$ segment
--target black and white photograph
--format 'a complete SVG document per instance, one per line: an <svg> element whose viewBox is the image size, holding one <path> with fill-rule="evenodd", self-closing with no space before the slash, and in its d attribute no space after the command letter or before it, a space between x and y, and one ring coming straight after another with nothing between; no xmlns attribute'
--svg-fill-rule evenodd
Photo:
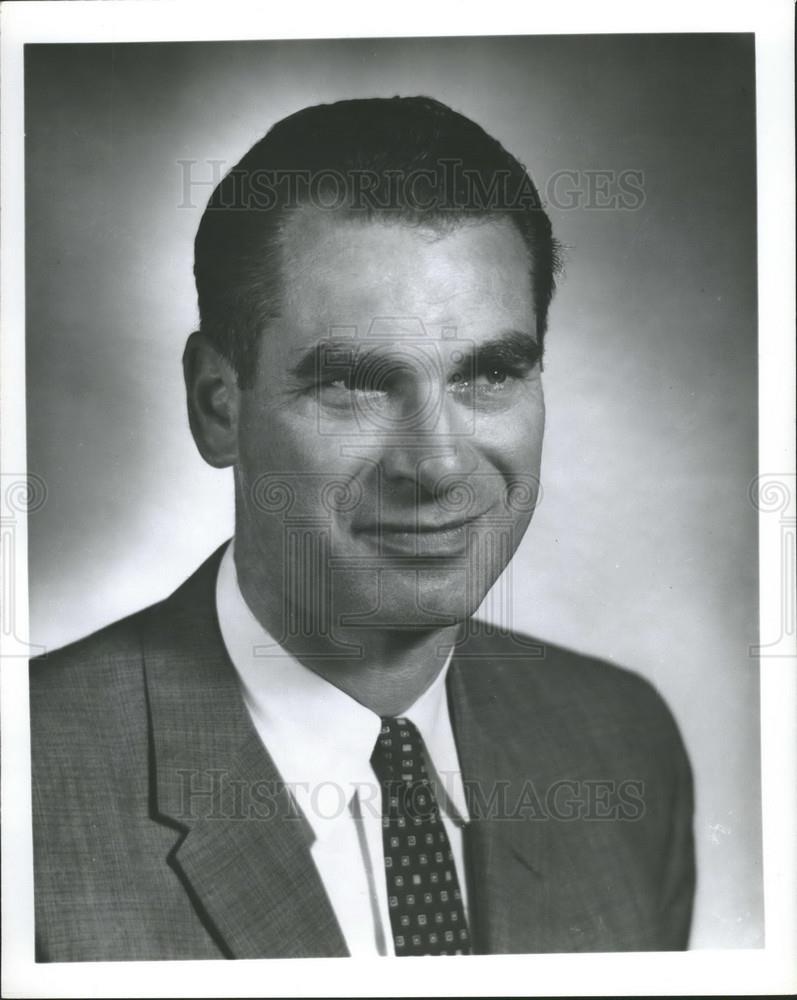
<svg viewBox="0 0 797 1000"><path fill-rule="evenodd" d="M583 992L585 980L560 975L530 986L535 961L636 963L646 992L670 992L653 968L695 975L758 963L762 992L788 992L787 932L795 910L770 893L793 885L794 751L784 727L793 716L795 480L786 441L795 373L780 323L789 293L773 304L771 279L792 272L794 249L761 229L772 213L765 198L763 29L539 31L536 27L433 30L308 32L231 31L136 31L130 3L96 3L97 33L36 32L14 51L18 111L4 114L4 410L3 529L4 818L12 753L14 808L4 830L4 924L20 921L3 951L18 970L6 995L149 995L139 972L170 995L190 967L197 995L256 995L275 968L277 995L344 995L349 974L371 995L445 994ZM623 995L607 973L591 990Z"/></svg>

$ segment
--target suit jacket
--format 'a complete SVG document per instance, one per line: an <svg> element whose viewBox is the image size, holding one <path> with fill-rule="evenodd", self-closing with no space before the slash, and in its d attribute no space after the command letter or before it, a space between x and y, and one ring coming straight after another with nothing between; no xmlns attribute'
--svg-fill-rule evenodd
<svg viewBox="0 0 797 1000"><path fill-rule="evenodd" d="M218 551L170 597L30 665L37 957L43 961L346 956L346 945L310 854L312 832L296 809L248 716L217 623L214 593ZM465 834L470 920L475 952L504 953L682 949L687 945L694 883L691 770L676 726L662 699L645 680L623 669L515 634L500 636L479 625L456 649L447 680L448 700L472 817Z"/></svg>

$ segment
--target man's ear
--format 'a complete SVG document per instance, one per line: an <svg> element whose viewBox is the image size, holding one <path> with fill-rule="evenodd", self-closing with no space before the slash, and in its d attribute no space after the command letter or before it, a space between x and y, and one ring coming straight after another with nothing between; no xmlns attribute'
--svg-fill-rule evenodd
<svg viewBox="0 0 797 1000"><path fill-rule="evenodd" d="M236 374L232 366L218 351L205 335L195 331L189 336L183 355L183 366L190 428L200 454L212 467L223 468L236 463L238 452L237 434L240 394Z"/></svg>

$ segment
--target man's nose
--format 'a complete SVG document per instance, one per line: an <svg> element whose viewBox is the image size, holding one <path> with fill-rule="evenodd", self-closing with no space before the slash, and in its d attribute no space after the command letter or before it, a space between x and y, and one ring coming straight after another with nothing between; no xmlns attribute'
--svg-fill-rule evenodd
<svg viewBox="0 0 797 1000"><path fill-rule="evenodd" d="M384 439L382 462L383 473L387 481L411 481L423 489L424 493L436 496L453 488L457 482L465 480L476 471L479 461L472 420L467 407L456 401L444 387L433 387L426 398L411 399L404 409L400 428L395 435L387 435Z"/></svg>

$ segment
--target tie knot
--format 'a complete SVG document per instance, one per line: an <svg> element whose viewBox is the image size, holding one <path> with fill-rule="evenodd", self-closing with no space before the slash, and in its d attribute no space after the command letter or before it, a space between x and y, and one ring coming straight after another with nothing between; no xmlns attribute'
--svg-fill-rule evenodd
<svg viewBox="0 0 797 1000"><path fill-rule="evenodd" d="M371 764L380 781L387 781L410 784L427 780L423 739L414 724L406 718L382 718L380 734L377 739L371 759Z"/></svg>

